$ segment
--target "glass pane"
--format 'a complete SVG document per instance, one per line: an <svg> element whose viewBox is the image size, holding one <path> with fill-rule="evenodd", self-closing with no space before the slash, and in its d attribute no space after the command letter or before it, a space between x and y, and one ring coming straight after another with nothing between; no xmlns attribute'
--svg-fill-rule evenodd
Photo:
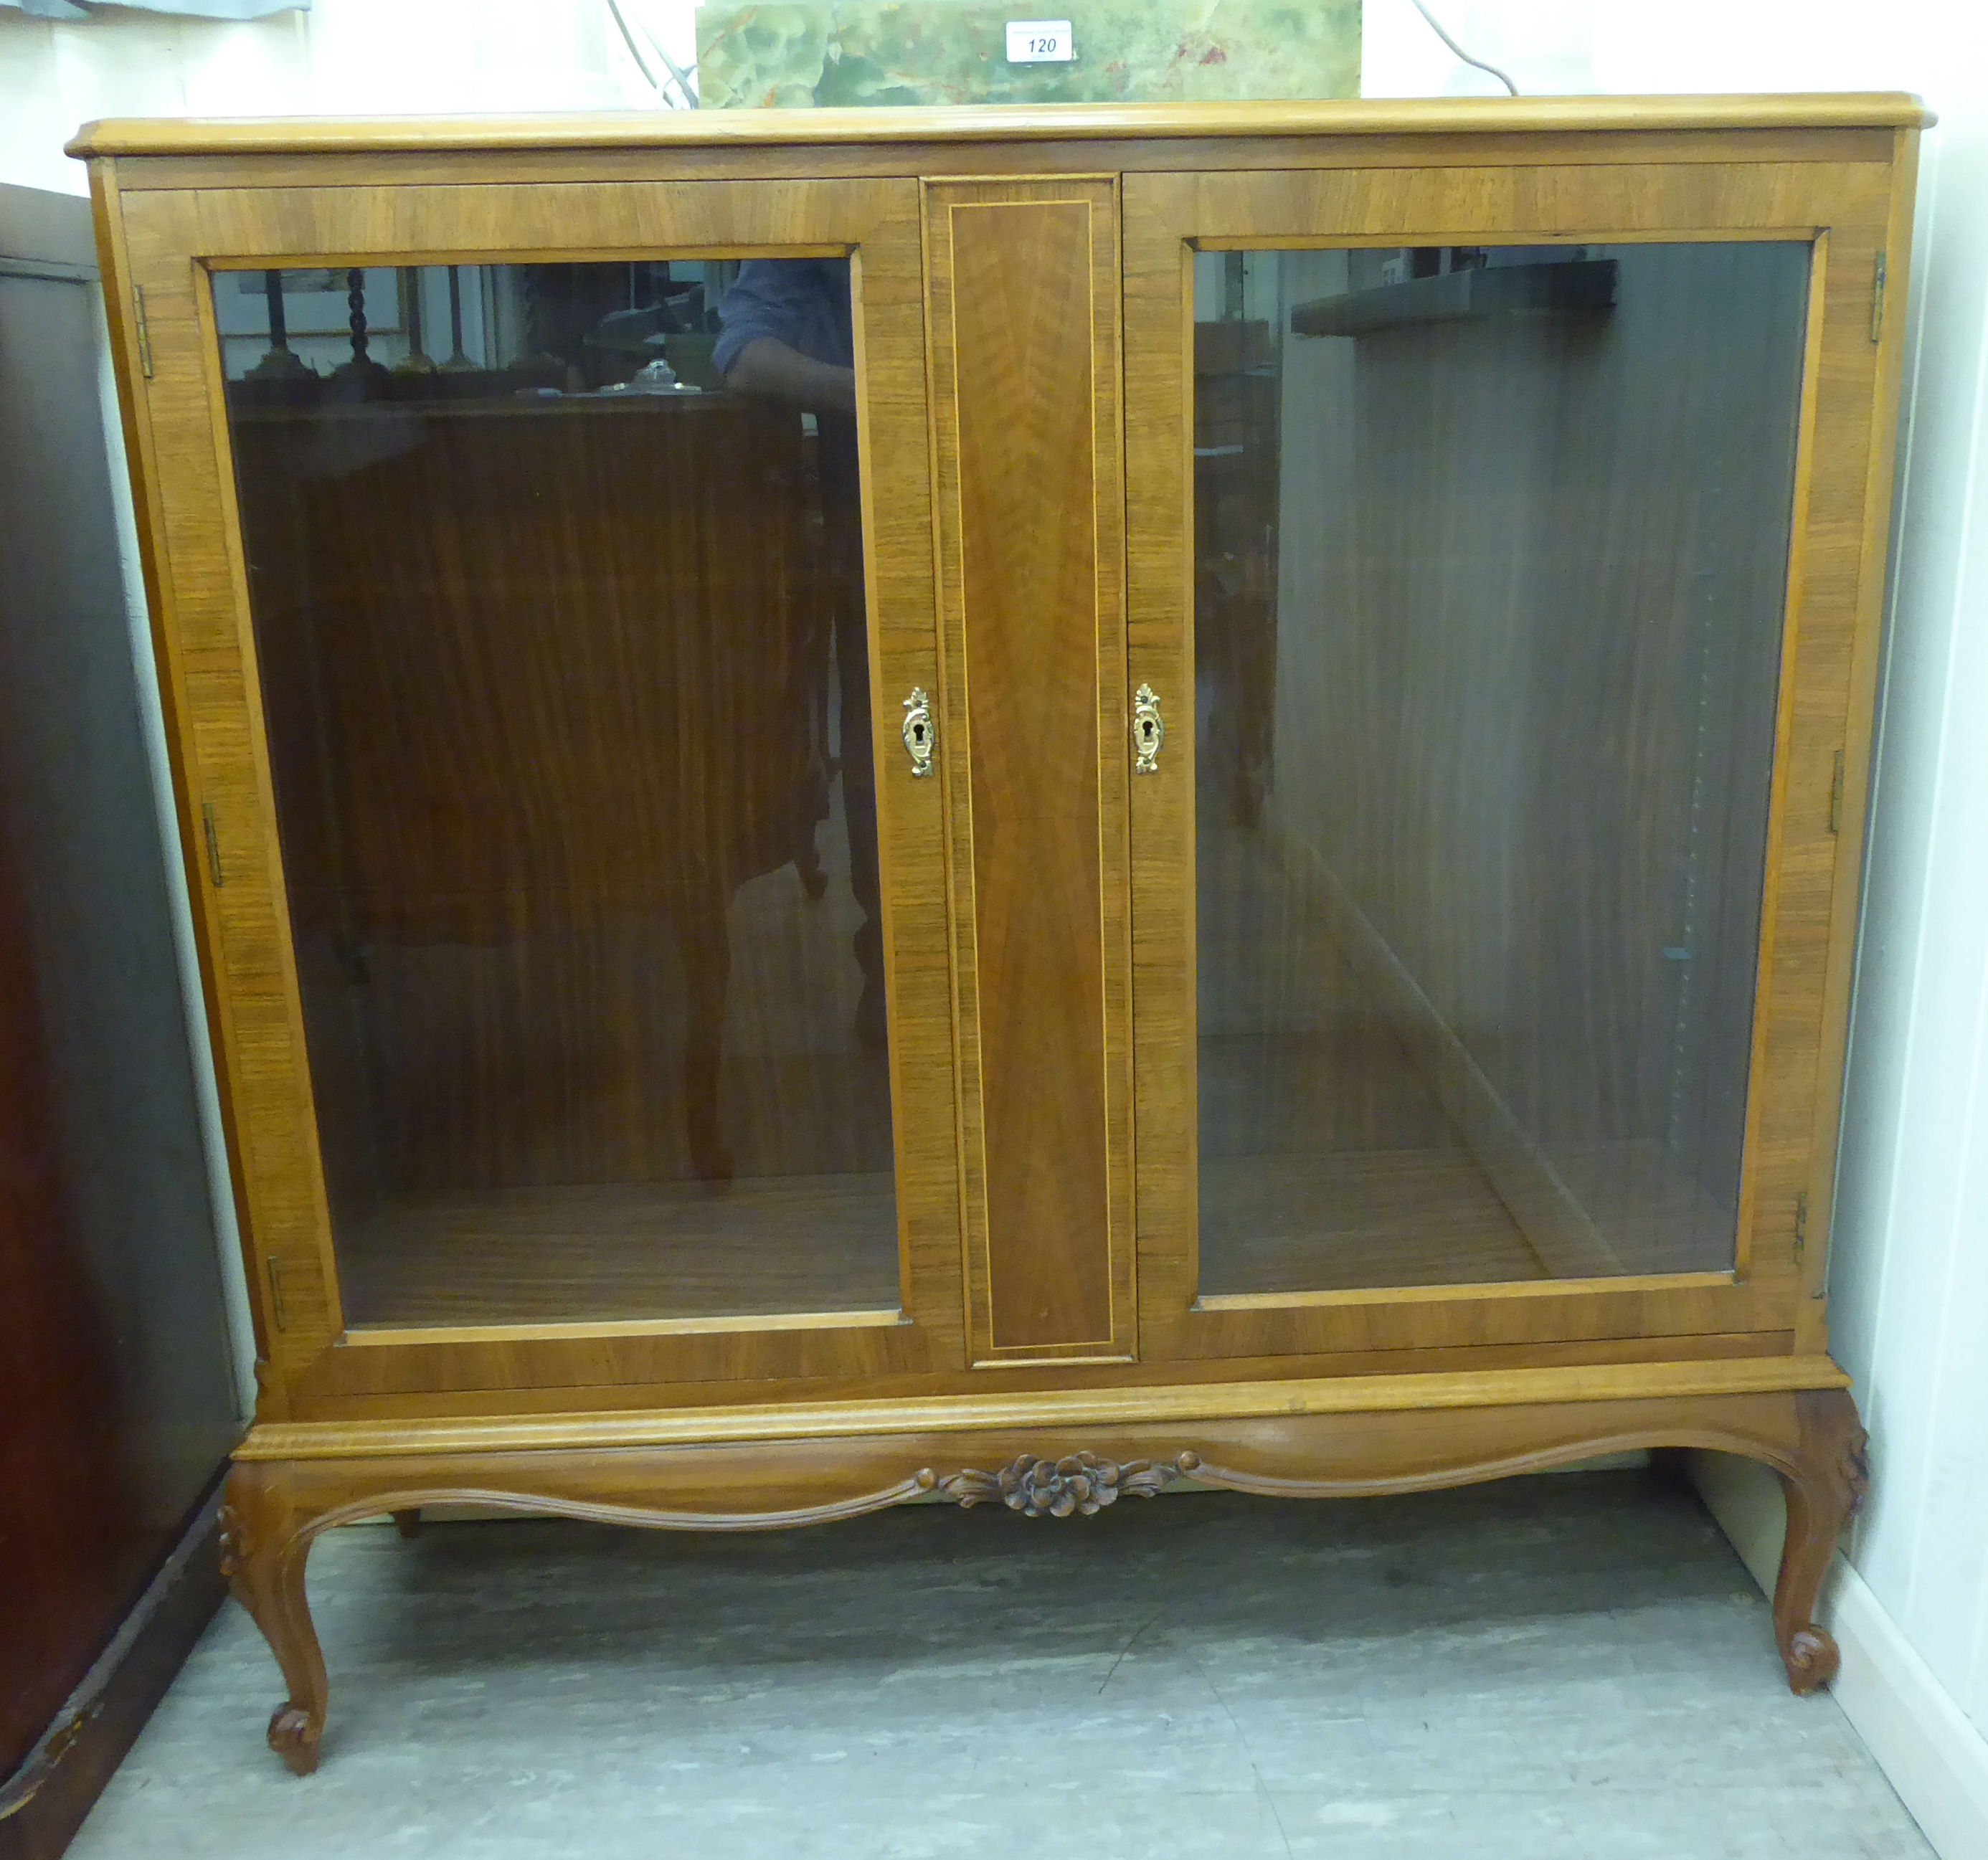
<svg viewBox="0 0 1988 1860"><path fill-rule="evenodd" d="M1195 589L1201 1288L1219 1294L1728 1270L1733 1261L1808 271L1806 245L1724 243L1197 254L1195 268Z"/></svg>
<svg viewBox="0 0 1988 1860"><path fill-rule="evenodd" d="M252 611L320 1133L348 1321L421 1325L896 1309L899 1287L847 262L810 259L232 272L215 278Z"/></svg>

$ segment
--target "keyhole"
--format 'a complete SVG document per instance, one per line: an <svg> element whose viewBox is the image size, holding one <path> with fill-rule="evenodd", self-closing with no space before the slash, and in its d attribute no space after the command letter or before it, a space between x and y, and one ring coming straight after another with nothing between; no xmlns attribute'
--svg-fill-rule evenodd
<svg viewBox="0 0 1988 1860"><path fill-rule="evenodd" d="M912 734L915 745L921 749L925 746L926 726L921 723L914 723Z"/></svg>
<svg viewBox="0 0 1988 1860"><path fill-rule="evenodd" d="M1140 726L1141 739L1143 744L1150 747L1154 741L1155 732L1155 725L1150 719L1141 720Z"/></svg>

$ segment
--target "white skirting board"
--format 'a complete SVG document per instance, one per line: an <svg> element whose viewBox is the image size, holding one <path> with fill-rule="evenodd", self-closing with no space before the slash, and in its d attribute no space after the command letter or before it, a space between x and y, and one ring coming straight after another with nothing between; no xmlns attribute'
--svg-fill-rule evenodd
<svg viewBox="0 0 1988 1860"><path fill-rule="evenodd" d="M1831 1693L1942 1860L1988 1860L1988 1740L1973 1726L1856 1571L1840 1555L1824 1586L1821 1622L1838 1640L1842 1664ZM1786 1516L1778 1480L1767 1468L1732 1456L1701 1452L1690 1455L1692 1476L1709 1509L1763 1589L1771 1596L1779 1563Z"/></svg>

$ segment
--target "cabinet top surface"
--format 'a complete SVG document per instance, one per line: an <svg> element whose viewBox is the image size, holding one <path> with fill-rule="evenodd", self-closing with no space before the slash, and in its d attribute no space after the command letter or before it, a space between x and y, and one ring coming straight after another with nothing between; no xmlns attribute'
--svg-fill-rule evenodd
<svg viewBox="0 0 1988 1860"><path fill-rule="evenodd" d="M1666 96L1574 96L785 110L715 110L422 117L244 119L119 119L86 123L66 147L76 157L158 154L598 149L744 145L883 144L1262 136L1926 127L1936 120L1917 97L1902 93Z"/></svg>

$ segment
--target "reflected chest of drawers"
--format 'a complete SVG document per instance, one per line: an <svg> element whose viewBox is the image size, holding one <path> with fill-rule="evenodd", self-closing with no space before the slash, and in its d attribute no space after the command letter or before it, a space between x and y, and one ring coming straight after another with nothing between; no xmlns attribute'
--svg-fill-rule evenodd
<svg viewBox="0 0 1988 1860"><path fill-rule="evenodd" d="M454 1500L691 1530L806 1524L935 1495L1064 1517L1182 1480L1290 1498L1415 1489L1638 1447L1720 1447L1774 1467L1790 1497L1775 1630L1797 1690L1824 1682L1836 1656L1809 1615L1835 1534L1861 1488L1861 1431L1825 1341L1824 1258L1868 755L1918 105L1891 96L729 114L502 122L97 124L85 133L259 1355L262 1399L227 1494L228 1565L289 1685L270 1739L295 1769L316 1762L327 1686L303 1588L312 1538L340 1521Z"/></svg>

